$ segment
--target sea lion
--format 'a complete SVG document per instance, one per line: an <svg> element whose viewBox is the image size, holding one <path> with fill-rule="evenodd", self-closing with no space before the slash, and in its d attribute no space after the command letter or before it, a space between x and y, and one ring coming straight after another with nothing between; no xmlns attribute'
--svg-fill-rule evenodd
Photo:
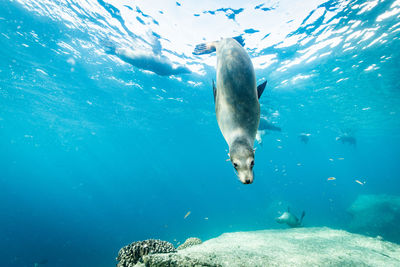
<svg viewBox="0 0 400 267"><path fill-rule="evenodd" d="M355 137L349 134L345 133L346 134L341 135L337 137L336 136L336 141L341 141L342 143L343 144L348 143L350 145L356 146L357 141Z"/></svg>
<svg viewBox="0 0 400 267"><path fill-rule="evenodd" d="M303 210L300 220L293 214L290 211L289 207L288 206L288 210L281 215L281 216L276 218L275 221L281 224L285 223L292 228L299 227L303 226L302 225L302 221L305 215L305 213Z"/></svg>
<svg viewBox="0 0 400 267"><path fill-rule="evenodd" d="M167 76L185 74L192 73L186 66L175 66L166 56L160 55L155 55L149 52L139 52L132 50L128 48L116 48L114 54L122 60L140 69L150 71L158 75L163 76Z"/></svg>
<svg viewBox="0 0 400 267"><path fill-rule="evenodd" d="M261 116L260 119L259 126L256 135L256 139L259 145L263 146L263 139L262 141L263 136L267 134L269 130L270 131L276 131L281 132L281 128L275 125L265 118L266 117Z"/></svg>
<svg viewBox="0 0 400 267"><path fill-rule="evenodd" d="M257 87L254 69L249 56L243 47L243 41L241 37L235 38L225 38L218 41L197 45L193 54L198 55L211 53L216 51L217 55L217 71L216 87L213 81L213 89L215 106L217 121L220 129L229 147L229 157L234 167L241 182L245 184L252 184L254 177L253 171L254 163L254 151L253 146L259 124L260 116L260 110L259 99L266 85L266 81Z"/></svg>
<svg viewBox="0 0 400 267"><path fill-rule="evenodd" d="M259 130L261 130L276 131L281 132L281 128L278 126L277 126L264 117L260 117Z"/></svg>
<svg viewBox="0 0 400 267"><path fill-rule="evenodd" d="M148 36L150 40L149 45L151 46L151 50L141 51L126 47L117 47L116 44L112 43L108 41L102 41L106 53L116 56L123 61L137 68L144 70L149 71L161 76L169 76L174 75L187 74L191 73L190 69L186 66L174 64L169 58L162 54L162 49L161 44L158 37L152 32L148 32Z"/></svg>
<svg viewBox="0 0 400 267"><path fill-rule="evenodd" d="M301 133L299 136L301 142L304 142L302 143L307 144L309 140L309 138L311 134L309 133Z"/></svg>

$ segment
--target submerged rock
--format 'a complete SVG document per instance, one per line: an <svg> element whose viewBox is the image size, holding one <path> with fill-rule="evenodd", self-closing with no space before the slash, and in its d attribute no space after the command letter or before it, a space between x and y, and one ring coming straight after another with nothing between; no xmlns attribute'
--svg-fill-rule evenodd
<svg viewBox="0 0 400 267"><path fill-rule="evenodd" d="M202 242L199 238L193 237L187 239L185 239L187 240L176 249L180 250L183 249L196 245L201 244Z"/></svg>
<svg viewBox="0 0 400 267"><path fill-rule="evenodd" d="M349 230L353 232L359 233L371 236L380 236L389 241L400 243L400 196L380 195L360 195L353 203L347 211L352 215L352 219L349 225Z"/></svg>
<svg viewBox="0 0 400 267"><path fill-rule="evenodd" d="M190 247L172 254L155 254L143 256L143 264L137 266L159 267L166 266L170 267L175 266L183 267L200 266L228 267L251 266L349 266L400 266L400 246L393 243L340 230L335 230L328 228L295 228L297 229L227 233L196 246Z"/></svg>
<svg viewBox="0 0 400 267"><path fill-rule="evenodd" d="M147 240L134 242L120 249L117 259L119 262L116 267L130 267L135 266L135 264L139 262L145 254L146 255L156 253L165 253L176 252L175 247L170 243L166 241L159 240L153 239Z"/></svg>

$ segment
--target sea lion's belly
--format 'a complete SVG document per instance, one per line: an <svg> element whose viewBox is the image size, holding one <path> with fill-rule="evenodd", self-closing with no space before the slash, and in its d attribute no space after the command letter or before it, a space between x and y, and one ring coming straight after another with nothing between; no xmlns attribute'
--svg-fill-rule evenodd
<svg viewBox="0 0 400 267"><path fill-rule="evenodd" d="M239 135L248 137L253 144L255 138L259 122L260 110L257 93L254 69L250 59L246 52L237 42L232 39L224 39L218 44L217 51L217 92L215 105L218 124L224 137L229 145Z"/></svg>

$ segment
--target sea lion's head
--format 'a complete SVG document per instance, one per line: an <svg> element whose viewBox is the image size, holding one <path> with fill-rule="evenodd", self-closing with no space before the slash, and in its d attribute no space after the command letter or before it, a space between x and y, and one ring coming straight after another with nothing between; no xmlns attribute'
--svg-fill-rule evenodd
<svg viewBox="0 0 400 267"><path fill-rule="evenodd" d="M254 177L253 171L254 163L254 150L252 146L245 140L240 139L234 141L230 147L230 151L229 156L233 166L235 169L240 180L244 184L252 184Z"/></svg>
<svg viewBox="0 0 400 267"><path fill-rule="evenodd" d="M284 212L280 217L275 218L276 222L281 223L279 224L286 223L288 220L289 214L288 212Z"/></svg>

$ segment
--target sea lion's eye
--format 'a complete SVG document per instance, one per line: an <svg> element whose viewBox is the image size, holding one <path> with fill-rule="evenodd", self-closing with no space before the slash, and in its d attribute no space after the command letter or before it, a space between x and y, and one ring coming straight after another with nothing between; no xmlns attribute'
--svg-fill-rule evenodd
<svg viewBox="0 0 400 267"><path fill-rule="evenodd" d="M251 163L251 167L255 166L254 165L254 160L252 160Z"/></svg>
<svg viewBox="0 0 400 267"><path fill-rule="evenodd" d="M237 163L233 163L234 168L236 169L238 166L238 164Z"/></svg>

